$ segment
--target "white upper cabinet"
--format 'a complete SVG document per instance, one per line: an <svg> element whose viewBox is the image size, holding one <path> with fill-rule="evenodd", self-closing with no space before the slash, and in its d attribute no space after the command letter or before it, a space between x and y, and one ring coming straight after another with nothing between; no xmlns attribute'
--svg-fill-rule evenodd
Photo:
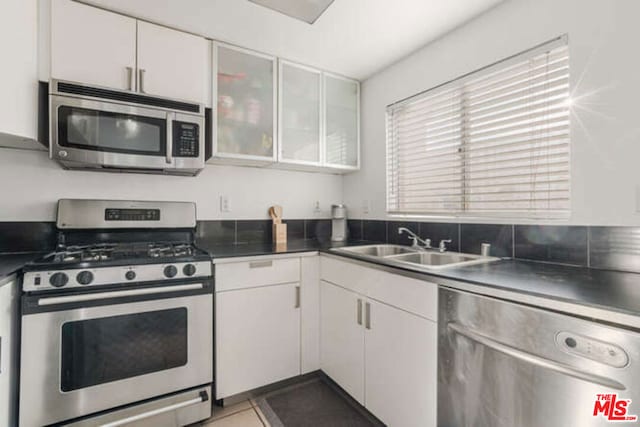
<svg viewBox="0 0 640 427"><path fill-rule="evenodd" d="M279 162L341 172L359 169L359 82L281 60L279 70Z"/></svg>
<svg viewBox="0 0 640 427"><path fill-rule="evenodd" d="M53 0L51 10L51 26L50 77L91 85L138 92L157 96L206 104L208 93L207 65L208 59L208 42L204 38L132 18L68 0Z"/></svg>
<svg viewBox="0 0 640 427"><path fill-rule="evenodd" d="M279 73L280 77L279 84L279 158L280 162L294 163L310 165L321 165L322 161L321 141L322 137L322 113L321 109L322 91L322 75L320 71L284 61L280 61Z"/></svg>
<svg viewBox="0 0 640 427"><path fill-rule="evenodd" d="M242 161L262 163L273 163L276 159L275 139L276 123L276 58L220 43L213 42L213 93L217 103L213 126L213 158L236 159Z"/></svg>
<svg viewBox="0 0 640 427"><path fill-rule="evenodd" d="M18 146L24 146L24 139L35 140L37 133L37 110L38 88L37 28L38 16L37 3L33 1L10 1L2 3L2 11L0 15L0 37L2 41L2 52L3 60L0 72L0 145L8 145L9 135L16 136Z"/></svg>
<svg viewBox="0 0 640 427"><path fill-rule="evenodd" d="M133 90L135 85L134 78L136 63L136 20L132 18L68 0L53 0L51 7L51 74L52 78L124 90Z"/></svg>
<svg viewBox="0 0 640 427"><path fill-rule="evenodd" d="M138 21L137 45L138 49L138 92L163 97L192 101L205 104L208 92L207 81L207 59L208 41L201 37L142 21Z"/></svg>
<svg viewBox="0 0 640 427"><path fill-rule="evenodd" d="M359 82L325 73L324 78L325 156L325 166L349 169L357 169L359 165Z"/></svg>

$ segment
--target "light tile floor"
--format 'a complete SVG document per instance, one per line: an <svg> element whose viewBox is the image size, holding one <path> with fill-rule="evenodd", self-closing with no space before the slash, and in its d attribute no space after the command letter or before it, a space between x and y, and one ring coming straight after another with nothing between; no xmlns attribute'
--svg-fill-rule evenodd
<svg viewBox="0 0 640 427"><path fill-rule="evenodd" d="M214 415L209 419L201 422L199 426L206 427L270 427L270 425L253 400L245 400L230 406L222 408L215 406L213 408Z"/></svg>

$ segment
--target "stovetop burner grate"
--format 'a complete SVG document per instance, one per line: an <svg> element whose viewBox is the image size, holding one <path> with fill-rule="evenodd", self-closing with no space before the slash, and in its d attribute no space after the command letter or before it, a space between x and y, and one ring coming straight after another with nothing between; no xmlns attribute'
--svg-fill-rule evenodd
<svg viewBox="0 0 640 427"><path fill-rule="evenodd" d="M197 249L191 244L187 243L163 242L144 242L142 243L128 243L124 244L106 243L96 244L67 246L49 255L42 260L45 263L49 262L54 263L97 262L104 261L110 261L126 259L135 260L154 258L166 258L189 257L193 256L197 253Z"/></svg>

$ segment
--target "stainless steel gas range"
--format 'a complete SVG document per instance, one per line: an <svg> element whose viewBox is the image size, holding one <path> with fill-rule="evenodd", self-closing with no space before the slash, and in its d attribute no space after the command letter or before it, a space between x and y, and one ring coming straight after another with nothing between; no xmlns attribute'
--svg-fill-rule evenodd
<svg viewBox="0 0 640 427"><path fill-rule="evenodd" d="M187 203L74 200L61 200L58 204L59 247L57 251L27 266L23 277L19 422L21 427L31 427L55 424L116 427L121 425L182 426L210 417L213 349L213 289L212 268L209 256L194 245L195 205Z"/></svg>

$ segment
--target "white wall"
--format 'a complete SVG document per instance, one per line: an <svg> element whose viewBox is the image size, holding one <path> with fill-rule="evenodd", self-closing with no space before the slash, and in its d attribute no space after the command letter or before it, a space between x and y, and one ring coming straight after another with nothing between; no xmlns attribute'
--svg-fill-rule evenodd
<svg viewBox="0 0 640 427"><path fill-rule="evenodd" d="M60 198L83 198L192 201L197 203L198 219L268 219L268 206L279 203L284 209L284 218L299 218L330 217L330 204L342 202L342 176L335 175L257 168L209 165L196 177L183 177L154 175L74 171L63 170L57 163L49 159L47 152L0 148L0 221L54 221L56 201ZM228 195L231 211L227 213L220 212L220 195ZM320 202L322 212L314 212L316 200Z"/></svg>
<svg viewBox="0 0 640 427"><path fill-rule="evenodd" d="M385 209L385 106L406 97L529 48L565 33L569 35L571 62L571 86L574 102L571 126L572 154L572 216L569 224L600 225L640 225L640 213L636 212L640 180L640 107L638 103L640 96L640 26L637 21L640 14L640 2L636 0L509 0L365 81L362 86L362 171L345 177L345 201L352 217L383 219L387 217ZM364 213L363 204L368 199L371 206L369 214Z"/></svg>

